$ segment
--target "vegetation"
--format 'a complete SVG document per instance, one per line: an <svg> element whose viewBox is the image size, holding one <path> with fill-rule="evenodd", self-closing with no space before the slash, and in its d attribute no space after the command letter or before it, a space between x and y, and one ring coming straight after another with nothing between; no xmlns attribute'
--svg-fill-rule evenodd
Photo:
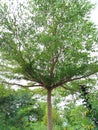
<svg viewBox="0 0 98 130"><path fill-rule="evenodd" d="M69 82L73 82L77 80L81 81L83 84L82 80L86 80L89 76L94 74L98 72L98 58L90 54L95 53L96 55L96 50L95 48L98 43L98 32L94 24L90 20L89 15L91 10L93 6L88 0L82 1L84 0L69 0L71 1L63 0L46 0L48 1L42 0L28 0L25 4L20 2L20 3L16 2L16 7L13 2L7 1L9 3L1 2L0 9L0 59L1 63L0 68L0 81L7 84L12 85L17 85L25 88L34 87L41 87L47 90L47 103L48 109L47 114L48 120L47 121L48 130L52 130L52 107L51 98L53 90L59 87L63 87L71 92L75 91L74 85L70 87L66 87L67 85L69 86ZM22 111L23 113L27 111L24 107L20 110L18 114ZM16 98L10 95L7 98L7 100ZM25 85L21 84L23 80L27 81ZM80 89L78 88L76 92ZM26 98L29 99L29 97ZM18 107L14 106L16 108Z"/></svg>
<svg viewBox="0 0 98 130"><path fill-rule="evenodd" d="M34 91L36 90L28 90L22 89L14 90L4 86L5 85L0 85L0 109L0 129L5 130L5 129L10 130L23 130L21 129L28 130L46 130L47 128L47 115L45 99L44 100L43 102L38 100L40 98L36 98L36 93L34 97ZM59 91L55 92L55 96L52 96L55 98L54 102L55 106L53 105L53 112L52 116L54 127L53 125L53 130L79 130L98 130L98 127L95 122L95 121L91 119L96 115L96 120L98 117L97 115L98 111L98 105L97 100L98 94L98 90L94 89L94 93L90 92L89 95L88 99L90 104L92 104L92 108L94 109L88 109L83 103L78 105L76 105L77 99L79 103L80 98L81 99L80 95L75 94L79 97L73 101L72 98L67 105L65 102L64 107L64 109L60 108L58 104L59 103L61 102L61 97L58 97L59 102L55 102L56 99L58 95L57 95ZM63 99L63 94L62 97ZM33 100L32 98L33 95Z"/></svg>

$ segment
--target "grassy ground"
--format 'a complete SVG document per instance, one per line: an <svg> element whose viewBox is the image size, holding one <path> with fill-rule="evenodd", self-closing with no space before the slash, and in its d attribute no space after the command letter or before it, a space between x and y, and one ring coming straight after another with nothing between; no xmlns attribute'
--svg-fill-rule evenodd
<svg viewBox="0 0 98 130"><path fill-rule="evenodd" d="M45 125L37 123L34 123L32 127L33 129L34 130L47 130L47 127ZM53 128L53 130L65 130L63 129L62 128L62 127L55 125Z"/></svg>

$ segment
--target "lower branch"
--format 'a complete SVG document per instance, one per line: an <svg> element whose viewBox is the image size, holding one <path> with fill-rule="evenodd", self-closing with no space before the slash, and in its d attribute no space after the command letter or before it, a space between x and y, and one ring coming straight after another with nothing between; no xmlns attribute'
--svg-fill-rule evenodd
<svg viewBox="0 0 98 130"><path fill-rule="evenodd" d="M24 85L16 83L6 82L8 81L3 81L1 82L9 85L16 85L24 88L33 87L41 87L41 84L36 85L38 84L36 84Z"/></svg>

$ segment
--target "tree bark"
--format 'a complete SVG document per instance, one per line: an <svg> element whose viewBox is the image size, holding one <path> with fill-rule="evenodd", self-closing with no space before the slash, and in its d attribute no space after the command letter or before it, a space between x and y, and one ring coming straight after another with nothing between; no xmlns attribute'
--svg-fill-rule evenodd
<svg viewBox="0 0 98 130"><path fill-rule="evenodd" d="M51 98L51 94L52 90L50 89L49 89L47 91L47 107L48 111L47 109L48 113L47 124L47 130L52 130L52 107Z"/></svg>

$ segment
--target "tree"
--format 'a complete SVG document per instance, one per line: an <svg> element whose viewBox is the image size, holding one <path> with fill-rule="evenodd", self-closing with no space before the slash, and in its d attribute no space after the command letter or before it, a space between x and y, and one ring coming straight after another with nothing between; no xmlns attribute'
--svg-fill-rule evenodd
<svg viewBox="0 0 98 130"><path fill-rule="evenodd" d="M95 127L98 128L98 108L97 110L98 106L96 100L96 95L97 97L98 93L96 89L92 91L94 92L92 93L90 93L90 90L88 86L82 85L80 86L81 90L81 96L84 100L84 105L87 107L88 111L87 109L87 114L95 124Z"/></svg>
<svg viewBox="0 0 98 130"><path fill-rule="evenodd" d="M40 103L34 98L32 99L33 94L31 90L27 89L20 89L15 91L15 90L4 87L6 86L0 85L0 129L4 130L5 129L7 128L8 130L13 128L14 130L19 129L19 130L22 129L27 130L25 129L30 129L31 126L33 126L33 124L36 120L38 121L42 121L43 115L44 117L44 112L42 107Z"/></svg>
<svg viewBox="0 0 98 130"><path fill-rule="evenodd" d="M66 123L66 127L68 130L72 129L71 130L77 129L84 130L82 129L93 130L97 130L98 128L98 104L97 99L98 95L98 91L94 86L93 88L94 83L92 80L92 85L90 86L91 85L86 86L82 84L81 84L79 92L77 94L78 97L73 101L72 99L70 103L69 101L69 104L65 106L63 113L63 118ZM80 103L79 102L82 98L82 104ZM77 103L78 102L78 105Z"/></svg>
<svg viewBox="0 0 98 130"><path fill-rule="evenodd" d="M69 0L71 1L63 0L46 0L48 1L42 0L27 0L26 4L18 3L15 7L13 3L5 4L1 3L0 8L0 34L1 32L0 39L0 44L1 56L0 56L2 60L0 68L3 72L1 74L1 80L2 80L4 75L8 79L20 79L24 79L30 83L26 85L4 81L3 82L14 85L18 85L23 87L27 87L40 86L47 90L48 115L48 130L52 130L52 113L51 96L52 90L58 87L62 87L64 85L68 82L85 78L97 72L98 68L97 59L90 54L95 51L95 48L98 41L98 33L94 24L90 21L89 16L91 10L93 6L88 0L82 1L84 0Z"/></svg>
<svg viewBox="0 0 98 130"><path fill-rule="evenodd" d="M52 118L53 124L57 125L62 127L62 120L60 116L60 113L55 109L57 108L53 108L52 111ZM47 124L47 119L46 121L47 117L47 111L46 111L44 116L43 117L43 124L47 125L45 124Z"/></svg>

